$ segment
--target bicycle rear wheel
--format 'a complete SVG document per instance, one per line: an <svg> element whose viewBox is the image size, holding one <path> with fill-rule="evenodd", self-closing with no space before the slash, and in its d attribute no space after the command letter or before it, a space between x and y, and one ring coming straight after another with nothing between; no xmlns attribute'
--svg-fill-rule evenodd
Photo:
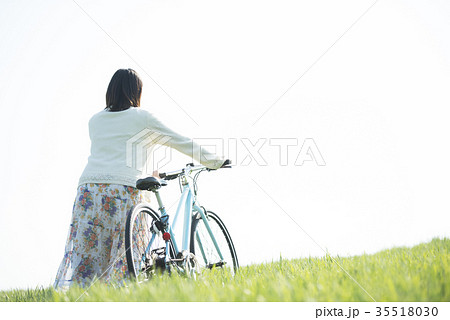
<svg viewBox="0 0 450 320"><path fill-rule="evenodd" d="M127 265L130 275L139 281L143 281L147 280L159 270L164 272L165 266L166 244L162 236L161 232L155 232L153 228L154 222L160 220L159 215L146 204L139 204L133 209L132 213L127 216L125 241ZM172 259L174 255L172 243L170 241L170 252L168 253Z"/></svg>
<svg viewBox="0 0 450 320"><path fill-rule="evenodd" d="M231 273L235 274L239 266L236 251L230 235L222 220L212 211L206 211L206 216L213 235L223 256L223 260L221 259L203 220L200 214L196 214L193 218L191 232L190 251L194 253L200 266L204 268L211 268L216 267L229 268Z"/></svg>

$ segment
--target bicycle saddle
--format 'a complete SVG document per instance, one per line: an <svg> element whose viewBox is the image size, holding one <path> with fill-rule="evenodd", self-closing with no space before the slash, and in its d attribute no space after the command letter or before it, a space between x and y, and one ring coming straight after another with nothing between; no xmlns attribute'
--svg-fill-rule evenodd
<svg viewBox="0 0 450 320"><path fill-rule="evenodd" d="M156 190L163 186L167 186L167 181L158 179L155 177L151 176L146 178L137 180L136 185L137 188L141 190L147 190L151 191Z"/></svg>

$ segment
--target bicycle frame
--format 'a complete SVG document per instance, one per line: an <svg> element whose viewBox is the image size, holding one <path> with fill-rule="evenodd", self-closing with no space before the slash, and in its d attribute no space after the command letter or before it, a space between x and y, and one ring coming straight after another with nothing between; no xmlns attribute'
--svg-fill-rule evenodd
<svg viewBox="0 0 450 320"><path fill-rule="evenodd" d="M224 259L216 240L210 227L206 213L197 203L195 195L187 178L188 174L192 171L192 167L187 166L180 176L182 187L182 192L172 224L169 223L169 217L161 198L158 190L154 191L159 207L161 221L168 223L167 231L169 232L176 258L179 253L185 250L188 252L190 251L190 245L191 225L193 216L199 213L203 221L220 258L223 262ZM174 232L175 226L182 211L184 211L183 224L183 230L181 250L179 250ZM204 253L204 249L199 236L196 234L196 238L200 248L200 251L205 262L206 265L208 262ZM170 242L166 240L166 267L170 261L168 252L170 252ZM156 235L154 233L147 247L146 253L150 248Z"/></svg>

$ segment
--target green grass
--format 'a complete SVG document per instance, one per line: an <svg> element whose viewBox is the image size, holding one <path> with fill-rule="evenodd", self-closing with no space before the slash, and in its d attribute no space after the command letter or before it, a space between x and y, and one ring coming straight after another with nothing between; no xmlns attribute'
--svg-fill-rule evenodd
<svg viewBox="0 0 450 320"><path fill-rule="evenodd" d="M218 270L208 271L201 275L196 281L175 275L171 277L163 275L144 284L131 283L128 287L114 288L98 282L80 297L84 290L80 288L72 288L66 292L57 292L50 288L38 288L34 290L13 290L0 292L0 301L75 301L79 298L79 301L372 301L369 295L362 290L330 257L287 260L281 259L275 262L242 267L237 275L233 277ZM435 239L428 243L418 245L412 248L396 248L379 252L375 254L341 258L333 257L376 301L450 301L450 239Z"/></svg>

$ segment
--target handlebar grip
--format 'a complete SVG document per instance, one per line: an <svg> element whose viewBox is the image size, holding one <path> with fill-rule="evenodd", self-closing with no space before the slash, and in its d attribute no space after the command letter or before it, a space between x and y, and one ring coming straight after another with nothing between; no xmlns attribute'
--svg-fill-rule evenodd
<svg viewBox="0 0 450 320"><path fill-rule="evenodd" d="M160 173L159 176L160 178L165 180L167 181L175 179L180 175L178 174L172 174L167 175L167 173Z"/></svg>

